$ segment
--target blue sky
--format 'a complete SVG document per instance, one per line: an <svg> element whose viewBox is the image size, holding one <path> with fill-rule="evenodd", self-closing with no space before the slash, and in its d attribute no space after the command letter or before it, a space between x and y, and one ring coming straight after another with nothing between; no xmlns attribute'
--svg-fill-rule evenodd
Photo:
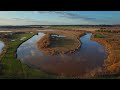
<svg viewBox="0 0 120 90"><path fill-rule="evenodd" d="M81 25L86 24L90 25L95 24L95 25L102 24L120 24L120 11L0 11L0 25L70 25L68 24L73 25Z"/></svg>

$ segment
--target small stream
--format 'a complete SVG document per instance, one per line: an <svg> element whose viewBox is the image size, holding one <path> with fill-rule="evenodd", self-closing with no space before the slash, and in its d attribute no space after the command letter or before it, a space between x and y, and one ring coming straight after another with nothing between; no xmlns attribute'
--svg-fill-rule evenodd
<svg viewBox="0 0 120 90"><path fill-rule="evenodd" d="M4 44L1 40L0 42L0 54L1 54L5 45Z"/></svg>
<svg viewBox="0 0 120 90"><path fill-rule="evenodd" d="M104 62L105 57L106 59L106 55L105 48L103 46L98 43L94 41L90 40L90 38L92 34L90 33L88 33L80 38L82 44L81 48L72 54L60 55L51 56L49 55L45 55L42 51L38 50L37 46L36 44L39 39L45 35L44 33L38 33L38 35L36 35L31 38L22 44L21 44L17 50L17 58L22 62L33 68L39 69L48 73L52 74L68 76L83 76L87 73L88 73L98 67L102 66Z"/></svg>

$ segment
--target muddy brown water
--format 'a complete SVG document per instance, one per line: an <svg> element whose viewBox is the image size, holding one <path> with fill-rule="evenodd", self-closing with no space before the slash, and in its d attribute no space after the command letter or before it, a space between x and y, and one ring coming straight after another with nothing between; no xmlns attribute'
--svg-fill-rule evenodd
<svg viewBox="0 0 120 90"><path fill-rule="evenodd" d="M33 68L39 69L43 71L51 74L67 76L83 76L90 72L96 68L97 68L103 65L104 61L104 60L106 57L106 52L104 47L98 43L94 41L90 40L90 38L92 34L90 33L88 33L80 38L82 44L81 48L80 48L73 53L72 54L60 55L56 55L52 56L44 54L43 52L37 49L37 45L36 44L39 39L45 35L44 33L38 33L38 35L36 35L31 38L22 44L21 44L17 50L17 58L23 63L24 63Z"/></svg>
<svg viewBox="0 0 120 90"><path fill-rule="evenodd" d="M1 40L0 42L0 54L1 54L5 45L4 44Z"/></svg>

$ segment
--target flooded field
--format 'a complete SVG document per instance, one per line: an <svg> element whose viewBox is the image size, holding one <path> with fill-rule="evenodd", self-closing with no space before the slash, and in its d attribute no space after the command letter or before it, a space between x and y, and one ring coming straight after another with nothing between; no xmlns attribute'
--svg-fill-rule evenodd
<svg viewBox="0 0 120 90"><path fill-rule="evenodd" d="M0 43L0 55L2 51L3 50L4 44L1 40Z"/></svg>
<svg viewBox="0 0 120 90"><path fill-rule="evenodd" d="M36 35L31 38L25 42L21 45L20 46L17 50L17 58L22 62L33 68L39 69L49 73L54 74L68 76L82 76L94 69L98 67L102 66L103 62L104 64L104 58L105 60L106 56L105 50L103 46L94 41L90 40L91 35L92 35L91 33L87 33L86 35L81 37L80 39L82 43L82 45L80 49L75 52L71 54L63 54L55 55L53 56L44 54L42 51L38 50L37 46L36 45L37 41L43 36L46 34L42 33L38 33L38 35Z"/></svg>

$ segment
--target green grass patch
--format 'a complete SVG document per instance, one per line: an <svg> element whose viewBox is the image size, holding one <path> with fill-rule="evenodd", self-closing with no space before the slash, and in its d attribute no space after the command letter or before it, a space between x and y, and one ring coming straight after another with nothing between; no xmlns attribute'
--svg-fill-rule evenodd
<svg viewBox="0 0 120 90"><path fill-rule="evenodd" d="M95 34L94 37L97 38L103 38L105 37L101 34Z"/></svg>

